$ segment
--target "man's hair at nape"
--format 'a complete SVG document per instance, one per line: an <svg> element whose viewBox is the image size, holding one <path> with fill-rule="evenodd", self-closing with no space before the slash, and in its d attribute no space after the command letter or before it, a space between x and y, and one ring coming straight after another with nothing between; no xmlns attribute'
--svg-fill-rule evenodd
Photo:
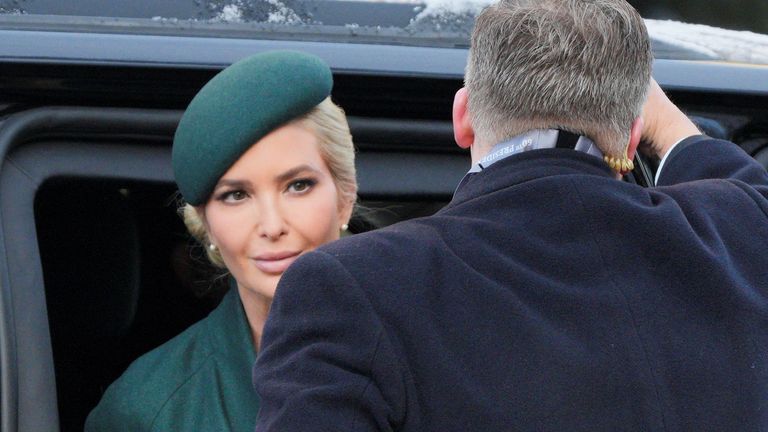
<svg viewBox="0 0 768 432"><path fill-rule="evenodd" d="M652 61L650 42L644 22L635 9L624 0L503 0L486 8L477 18L472 37L466 76L470 118L478 141L490 145L532 129L543 128L560 128L591 137L605 154L620 155L626 150L631 124L640 114L648 90Z"/></svg>

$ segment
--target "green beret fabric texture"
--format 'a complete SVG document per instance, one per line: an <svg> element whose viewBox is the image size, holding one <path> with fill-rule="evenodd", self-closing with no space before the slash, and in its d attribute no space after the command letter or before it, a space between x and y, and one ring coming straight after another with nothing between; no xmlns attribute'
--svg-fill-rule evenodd
<svg viewBox="0 0 768 432"><path fill-rule="evenodd" d="M201 89L191 102L181 119L175 134L172 155L172 163L176 181L185 201L193 205L200 205L206 202L220 178L253 144L282 125L308 112L330 95L333 82L330 68L319 57L295 51L272 51L251 56L235 63L218 74Z"/></svg>

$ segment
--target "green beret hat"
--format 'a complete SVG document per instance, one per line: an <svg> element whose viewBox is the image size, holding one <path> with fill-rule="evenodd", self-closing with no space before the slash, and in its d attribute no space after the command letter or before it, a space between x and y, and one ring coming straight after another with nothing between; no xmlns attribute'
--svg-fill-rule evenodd
<svg viewBox="0 0 768 432"><path fill-rule="evenodd" d="M248 57L233 64L219 73L204 86L192 100L182 117L175 134L172 153L172 163L176 181L185 201L193 205L200 205L206 202L222 175L256 142L282 125L308 112L329 96L332 86L332 75L328 66L319 57L295 51L271 51Z"/></svg>

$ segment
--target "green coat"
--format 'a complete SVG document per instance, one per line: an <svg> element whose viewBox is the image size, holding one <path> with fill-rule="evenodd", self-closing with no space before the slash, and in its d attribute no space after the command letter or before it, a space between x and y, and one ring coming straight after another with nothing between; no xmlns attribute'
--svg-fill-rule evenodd
<svg viewBox="0 0 768 432"><path fill-rule="evenodd" d="M195 324L165 344L137 359L118 380L108 388L100 402L87 418L85 430L89 432L104 431L253 431L259 407L259 399L251 384L251 372L255 357L250 329L236 288L231 288L219 306L206 318Z"/></svg>

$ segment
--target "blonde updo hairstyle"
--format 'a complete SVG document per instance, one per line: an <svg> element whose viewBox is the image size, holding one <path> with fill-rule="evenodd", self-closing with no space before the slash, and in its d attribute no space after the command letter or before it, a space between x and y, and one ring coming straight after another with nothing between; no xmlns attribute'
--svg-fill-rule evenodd
<svg viewBox="0 0 768 432"><path fill-rule="evenodd" d="M345 205L354 206L357 198L357 190L356 173L354 161L354 148L347 120L343 110L332 102L329 96L306 114L290 122L312 132L317 137L321 156L328 167L339 195L339 208ZM197 208L189 204L183 203L179 211L189 232L204 248L211 263L220 268L226 268L219 250L210 248L210 242L203 218Z"/></svg>

